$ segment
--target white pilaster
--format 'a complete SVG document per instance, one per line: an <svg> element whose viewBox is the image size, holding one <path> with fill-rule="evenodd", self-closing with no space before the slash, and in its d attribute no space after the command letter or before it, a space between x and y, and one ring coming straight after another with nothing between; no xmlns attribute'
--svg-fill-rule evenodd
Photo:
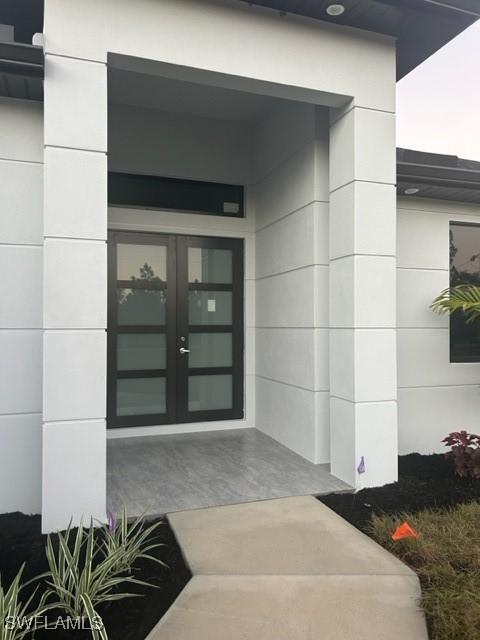
<svg viewBox="0 0 480 640"><path fill-rule="evenodd" d="M43 436L42 527L45 532L63 528L72 520L104 519L106 499L106 339L107 305L107 70L104 64L48 54L46 58L45 85L45 184L44 207L44 277Z"/></svg>
<svg viewBox="0 0 480 640"><path fill-rule="evenodd" d="M397 480L397 415L396 392L395 234L396 214L395 187L395 113L352 107L332 122L330 140L330 387L331 472L355 487L382 485ZM357 468L363 456L365 463L365 473L359 474Z"/></svg>

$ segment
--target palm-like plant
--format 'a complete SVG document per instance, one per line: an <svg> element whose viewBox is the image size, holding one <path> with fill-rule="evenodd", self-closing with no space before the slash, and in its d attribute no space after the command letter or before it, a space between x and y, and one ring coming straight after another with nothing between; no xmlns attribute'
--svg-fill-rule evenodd
<svg viewBox="0 0 480 640"><path fill-rule="evenodd" d="M472 284L461 284L446 289L439 294L433 301L431 305L432 310L439 314L452 313L460 310L464 313L466 322L471 323L480 317L480 286Z"/></svg>

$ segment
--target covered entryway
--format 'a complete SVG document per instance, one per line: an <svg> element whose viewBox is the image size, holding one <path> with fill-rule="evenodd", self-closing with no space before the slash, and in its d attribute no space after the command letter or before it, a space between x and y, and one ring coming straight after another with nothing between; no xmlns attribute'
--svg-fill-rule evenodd
<svg viewBox="0 0 480 640"><path fill-rule="evenodd" d="M317 494L350 490L349 486L329 473L329 465L315 465L256 429L246 428L221 431L206 431L187 434L115 439L108 442L108 476L107 481L108 509L117 513L124 503L131 517L146 512L153 515L182 510L299 495Z"/></svg>
<svg viewBox="0 0 480 640"><path fill-rule="evenodd" d="M85 26L90 36L72 44L64 38L63 24L72 24L72 17L60 11L58 21L49 17L45 77L44 171L46 184L43 233L43 357L42 512L45 532L86 517L105 518L107 471L113 453L105 440L221 430L254 428L316 466L331 463L332 473L352 486L372 486L396 480L397 447L395 272L395 118L394 114L395 40L269 14L252 17L250 8L220 3L165 3L123 3L120 13L108 3L93 3ZM244 328L243 417L117 427L107 430L107 231L234 239L244 242ZM170 187L177 181L222 185L245 193L243 208L236 199L222 198L221 211L165 198L162 203L114 198L111 187L115 174L127 175L129 182L159 180ZM142 368L142 377L122 378L122 411L132 411L134 388L148 378ZM155 370L156 385L162 386L160 370ZM364 473L356 473L362 458Z"/></svg>
<svg viewBox="0 0 480 640"><path fill-rule="evenodd" d="M331 266L330 226L331 108L344 104L345 96L297 94L256 83L238 85L235 79L109 53L108 166L109 273L107 459L107 506L115 512L125 503L131 515L145 511L156 513L287 496L346 490L359 483L356 471L361 455L368 460L362 482L381 464L390 469L393 458L380 457L345 427L356 419L356 402L391 398L382 386L374 394L356 397L350 373L355 368L342 352L351 352L354 323L331 320L330 279L340 261ZM342 271L332 290L350 296L351 278ZM343 482L329 475L333 449L343 463L334 472ZM378 424L385 436L389 416L381 414ZM331 391L332 375L344 385L337 393ZM332 434L339 441L330 446L331 421L341 424ZM391 360L386 355L377 361L389 370ZM389 348L394 334L381 333ZM335 157L334 166L343 167L342 157ZM362 332L362 338L373 339L373 332ZM346 372L337 365L349 361ZM339 403L348 413L338 414Z"/></svg>

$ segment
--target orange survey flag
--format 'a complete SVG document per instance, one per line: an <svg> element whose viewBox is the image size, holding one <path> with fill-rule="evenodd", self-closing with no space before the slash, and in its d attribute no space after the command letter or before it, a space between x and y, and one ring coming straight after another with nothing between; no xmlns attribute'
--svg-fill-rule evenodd
<svg viewBox="0 0 480 640"><path fill-rule="evenodd" d="M392 540L397 541L401 539L408 538L418 538L419 534L405 521L402 525L398 526L394 533L391 535Z"/></svg>

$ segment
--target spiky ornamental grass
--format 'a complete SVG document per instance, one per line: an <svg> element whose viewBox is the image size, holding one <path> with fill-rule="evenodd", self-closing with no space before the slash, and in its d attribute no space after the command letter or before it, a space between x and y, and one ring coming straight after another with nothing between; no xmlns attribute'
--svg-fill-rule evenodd
<svg viewBox="0 0 480 640"><path fill-rule="evenodd" d="M415 570L419 576L422 586L422 606L426 614L430 633L430 640L480 640L480 503L474 502L449 509L427 510L411 514L400 514L396 516L373 516L371 526L372 536L381 544ZM408 521L421 536L417 539L406 539L395 542L391 539L392 532L402 521Z"/></svg>
<svg viewBox="0 0 480 640"><path fill-rule="evenodd" d="M25 587L39 579L35 578L25 583L22 583L22 577L25 565L23 564L7 590L4 589L0 574L0 640L21 640L28 636L32 636L32 630L37 623L37 618L46 613L53 605L46 605L47 595L43 594L37 606L33 608L32 604L35 598L36 590L29 596L25 602L22 602L22 591Z"/></svg>
<svg viewBox="0 0 480 640"><path fill-rule="evenodd" d="M151 541L154 531L161 523L157 522L145 528L142 516L129 525L126 509L124 509L118 527L114 519L110 519L108 528L95 529L92 521L88 529L80 525L74 535L70 525L64 533L54 534L59 544L54 546L51 535L47 538L46 554L49 571L41 577L46 578L48 588L45 594L46 598L56 600L56 606L72 618L88 618L93 640L107 640L107 634L97 610L100 604L140 595L123 590L130 585L153 586L134 577L133 572L135 562L140 559L148 559L164 565L161 561L151 555L151 551L160 546Z"/></svg>
<svg viewBox="0 0 480 640"><path fill-rule="evenodd" d="M126 507L123 505L120 522L117 522L113 516L109 513L109 522L102 542L104 556L115 555L118 559L117 571L122 572L130 572L135 563L141 559L150 560L157 563L166 568L166 565L159 559L151 555L152 551L157 548L164 546L163 544L155 543L153 535L155 531L161 523L157 521L145 527L144 515L139 516L132 523L128 524L128 515Z"/></svg>

